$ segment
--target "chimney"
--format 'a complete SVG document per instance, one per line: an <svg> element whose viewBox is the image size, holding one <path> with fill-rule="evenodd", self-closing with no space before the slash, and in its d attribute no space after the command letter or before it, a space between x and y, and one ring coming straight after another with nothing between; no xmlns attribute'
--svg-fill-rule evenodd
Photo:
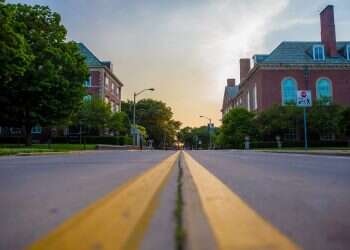
<svg viewBox="0 0 350 250"><path fill-rule="evenodd" d="M231 78L227 79L227 86L232 87L236 86L235 85L235 79L234 78Z"/></svg>
<svg viewBox="0 0 350 250"><path fill-rule="evenodd" d="M332 57L337 56L336 41L336 36L334 18L334 6L330 5L329 5L320 13L321 27L321 40L325 47L326 53L326 54Z"/></svg>
<svg viewBox="0 0 350 250"><path fill-rule="evenodd" d="M241 58L240 61L240 82L242 82L247 76L250 69L250 59L248 58Z"/></svg>

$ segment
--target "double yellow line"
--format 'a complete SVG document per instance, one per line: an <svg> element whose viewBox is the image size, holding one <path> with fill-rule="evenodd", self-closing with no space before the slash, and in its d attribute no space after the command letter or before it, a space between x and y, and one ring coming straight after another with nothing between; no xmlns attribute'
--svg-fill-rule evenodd
<svg viewBox="0 0 350 250"><path fill-rule="evenodd" d="M67 220L61 225L46 236L33 244L27 249L34 250L64 250L68 249L81 250L137 249L139 246L152 215L156 208L157 198L178 158L179 153L175 153L143 174L132 179L106 196ZM219 249L258 250L294 250L300 248L259 215L238 196L188 154L184 153L186 166L192 176L202 205L203 211L207 219Z"/></svg>
<svg viewBox="0 0 350 250"><path fill-rule="evenodd" d="M293 250L300 248L290 240L259 215L242 200L239 196L234 193L224 184L190 156L189 154L185 153L185 161L194 180L202 205L203 209L216 240L219 249L236 250Z"/></svg>
<svg viewBox="0 0 350 250"><path fill-rule="evenodd" d="M145 230L154 210L157 196L170 173L180 153L176 153L141 175L131 180L119 188L66 221L60 226L42 239L36 242L27 249L34 250L64 250L68 249L77 250L94 250L137 249Z"/></svg>

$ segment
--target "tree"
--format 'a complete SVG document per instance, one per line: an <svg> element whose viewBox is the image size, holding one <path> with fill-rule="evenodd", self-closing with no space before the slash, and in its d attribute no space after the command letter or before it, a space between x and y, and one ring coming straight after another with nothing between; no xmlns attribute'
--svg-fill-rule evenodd
<svg viewBox="0 0 350 250"><path fill-rule="evenodd" d="M88 130L88 134L92 134L97 135L102 134L102 131L106 128L115 126L119 126L119 124L116 124L116 117L117 115L113 117L110 105L105 103L101 100L97 98L92 98L92 100L84 102L80 109L77 113L74 119L74 124L80 124ZM118 128L113 128L116 129Z"/></svg>
<svg viewBox="0 0 350 250"><path fill-rule="evenodd" d="M257 125L259 132L260 137L265 140L274 140L276 136L282 136L287 133L289 133L291 129L295 130L296 135L299 134L301 128L303 127L297 124L302 124L303 118L302 113L302 109L293 105L279 106L281 105L275 105L270 108L262 112L257 115Z"/></svg>
<svg viewBox="0 0 350 250"><path fill-rule="evenodd" d="M190 127L185 127L181 129L180 129L177 135L178 139L181 143L183 143L185 148L192 148L193 144L193 137L192 128Z"/></svg>
<svg viewBox="0 0 350 250"><path fill-rule="evenodd" d="M115 134L117 133L121 135L126 135L130 131L130 127L129 120L126 113L124 112L116 112L112 114L109 120L108 125L109 129Z"/></svg>
<svg viewBox="0 0 350 250"><path fill-rule="evenodd" d="M218 141L222 146L227 147L237 147L239 148L243 146L245 136L249 136L252 138L256 138L257 132L256 123L254 119L255 118L255 114L246 110L242 108L231 109L223 118L222 125Z"/></svg>
<svg viewBox="0 0 350 250"><path fill-rule="evenodd" d="M31 59L29 64L20 69L9 81L0 82L0 125L24 127L26 142L26 146L31 144L31 128L36 125L45 126L53 126L61 123L69 119L80 107L84 93L83 83L88 77L88 69L81 54L77 45L73 42L66 42L66 30L62 24L59 14L51 11L48 7L42 6L33 6L18 4L9 4L8 7L13 12L12 27L14 32L21 38L27 49L20 51L26 51L26 57Z"/></svg>
<svg viewBox="0 0 350 250"><path fill-rule="evenodd" d="M0 64L1 64L0 71L0 82L6 83L11 81L14 77L23 75L30 62L34 59L30 53L30 49L28 45L25 41L23 36L15 32L14 27L15 20L14 16L15 12L9 5L4 4L4 1L0 1Z"/></svg>
<svg viewBox="0 0 350 250"><path fill-rule="evenodd" d="M340 134L341 130L340 124L342 108L339 105L333 104L328 101L319 101L314 103L312 108L308 115L309 119L309 124L311 132L316 133L319 137L321 136L330 135L335 136Z"/></svg>
<svg viewBox="0 0 350 250"><path fill-rule="evenodd" d="M149 138L153 140L156 147L164 147L167 145L171 145L175 142L176 138L177 131L179 130L181 123L173 119L173 114L170 107L169 107L163 102L150 99L143 99L136 103L136 123L146 128L147 132ZM133 117L133 102L129 100L126 102L122 102L122 110L127 113L130 120L132 121Z"/></svg>
<svg viewBox="0 0 350 250"><path fill-rule="evenodd" d="M350 107L345 107L341 112L340 120L339 124L340 126L340 130L341 134L349 139L350 137Z"/></svg>

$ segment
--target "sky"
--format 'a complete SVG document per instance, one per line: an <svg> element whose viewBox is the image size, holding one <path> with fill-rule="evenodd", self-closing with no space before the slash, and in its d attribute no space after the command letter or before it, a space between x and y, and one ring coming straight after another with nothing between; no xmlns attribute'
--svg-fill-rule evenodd
<svg viewBox="0 0 350 250"><path fill-rule="evenodd" d="M319 12L329 4L335 5L335 16L337 40L350 40L349 28L350 24L350 0L344 0L233 0L63 0L13 0L9 2L47 5L62 16L62 22L68 30L68 39L83 42L99 59L112 61L115 75L124 83L122 94L122 100L132 99L133 92L152 87L157 89L153 92L146 92L139 98L151 98L163 101L173 109L175 119L181 121L184 126L201 126L208 122L199 115L210 117L216 125L220 125L222 101L227 78L235 78L239 83L239 58L251 58L255 54L269 53L283 41L320 41Z"/></svg>

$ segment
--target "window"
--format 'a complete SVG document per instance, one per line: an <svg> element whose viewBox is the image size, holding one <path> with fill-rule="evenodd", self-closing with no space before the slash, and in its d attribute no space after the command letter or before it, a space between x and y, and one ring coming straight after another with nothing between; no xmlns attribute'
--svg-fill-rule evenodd
<svg viewBox="0 0 350 250"><path fill-rule="evenodd" d="M84 82L84 86L87 87L91 87L92 86L91 75L89 75L89 79Z"/></svg>
<svg viewBox="0 0 350 250"><path fill-rule="evenodd" d="M350 60L350 45L347 45L346 50L347 60Z"/></svg>
<svg viewBox="0 0 350 250"><path fill-rule="evenodd" d="M250 94L248 89L247 96L247 108L249 112L251 110L250 99Z"/></svg>
<svg viewBox="0 0 350 250"><path fill-rule="evenodd" d="M36 126L32 128L32 134L40 134L42 132L42 128L40 126Z"/></svg>
<svg viewBox="0 0 350 250"><path fill-rule="evenodd" d="M313 48L313 59L319 61L325 60L324 46L322 45L314 45Z"/></svg>
<svg viewBox="0 0 350 250"><path fill-rule="evenodd" d="M105 80L105 88L108 89L109 88L109 84L110 82L108 77L106 77Z"/></svg>
<svg viewBox="0 0 350 250"><path fill-rule="evenodd" d="M330 102L332 98L332 84L330 80L326 78L320 78L316 83L316 95L318 100L325 100L326 102Z"/></svg>
<svg viewBox="0 0 350 250"><path fill-rule="evenodd" d="M83 97L83 101L86 102L91 101L92 100L92 96L91 95L87 95Z"/></svg>
<svg viewBox="0 0 350 250"><path fill-rule="evenodd" d="M297 95L297 85L296 81L292 78L285 78L282 82L282 103L283 105L292 103L296 103Z"/></svg>
<svg viewBox="0 0 350 250"><path fill-rule="evenodd" d="M258 109L257 100L257 88L255 83L253 90L253 106L254 110L257 110Z"/></svg>
<svg viewBox="0 0 350 250"><path fill-rule="evenodd" d="M109 104L109 100L108 97L105 97L104 99L106 104Z"/></svg>

